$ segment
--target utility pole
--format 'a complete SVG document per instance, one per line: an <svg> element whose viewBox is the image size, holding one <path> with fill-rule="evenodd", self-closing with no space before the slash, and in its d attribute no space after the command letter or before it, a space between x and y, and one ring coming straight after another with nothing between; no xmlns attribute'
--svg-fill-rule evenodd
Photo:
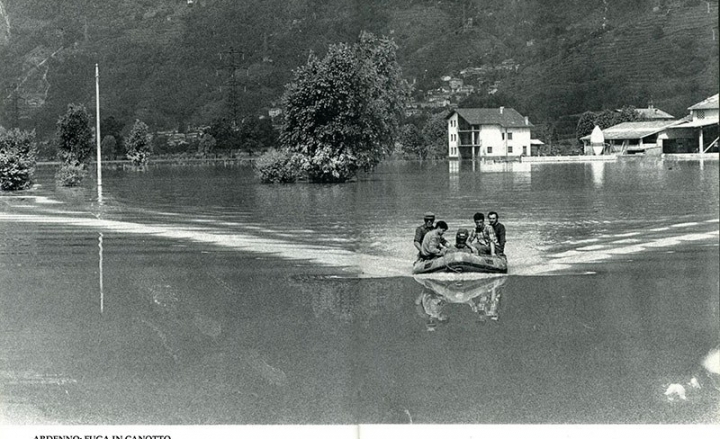
<svg viewBox="0 0 720 439"><path fill-rule="evenodd" d="M230 72L228 96L228 103L232 119L233 128L237 127L238 109L237 78L236 79L237 61L236 57L239 53L244 61L244 52L238 52L232 47L227 51L221 52L221 60L224 53L229 58L228 65Z"/></svg>
<svg viewBox="0 0 720 439"><path fill-rule="evenodd" d="M10 95L8 97L12 100L12 104L13 128L19 128L19 102L18 85L14 83L9 86L5 88L10 91Z"/></svg>

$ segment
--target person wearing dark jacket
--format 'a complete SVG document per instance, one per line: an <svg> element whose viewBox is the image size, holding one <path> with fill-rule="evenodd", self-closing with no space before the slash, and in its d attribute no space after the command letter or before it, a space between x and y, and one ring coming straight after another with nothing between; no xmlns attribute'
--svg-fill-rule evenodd
<svg viewBox="0 0 720 439"><path fill-rule="evenodd" d="M425 223L421 226L417 227L415 231L414 244L415 247L418 251L420 253L422 249L422 243L425 235L430 231L434 229L435 214L431 212L426 212L423 219Z"/></svg>
<svg viewBox="0 0 720 439"><path fill-rule="evenodd" d="M499 222L499 217L497 212L493 211L488 213L488 219L490 224L494 230L497 241L496 250L498 254L504 254L504 249L506 241L506 233L505 226Z"/></svg>

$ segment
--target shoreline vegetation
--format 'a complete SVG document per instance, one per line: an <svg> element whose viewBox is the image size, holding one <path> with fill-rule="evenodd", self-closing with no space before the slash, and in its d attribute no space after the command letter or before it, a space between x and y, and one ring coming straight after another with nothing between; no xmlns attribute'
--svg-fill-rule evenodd
<svg viewBox="0 0 720 439"><path fill-rule="evenodd" d="M720 153L709 153L701 154L683 153L681 154L635 155L617 155L612 158L608 156L593 156L573 155L533 156L521 162L530 163L569 162L600 161L613 161L617 159L657 159L680 160L720 160ZM165 156L158 158L153 157L148 161L148 165L162 164L228 162L249 163L255 162L261 155L232 156L200 157L176 156ZM445 158L436 158L423 160L400 157L387 157L385 161L420 161L437 162L458 161ZM103 166L108 165L133 165L130 159L111 159L102 161ZM63 164L59 161L45 160L36 162L36 166L58 166ZM477 163L506 163L502 160L478 160ZM93 161L89 163L93 165L97 162ZM522 161L514 160L519 163Z"/></svg>

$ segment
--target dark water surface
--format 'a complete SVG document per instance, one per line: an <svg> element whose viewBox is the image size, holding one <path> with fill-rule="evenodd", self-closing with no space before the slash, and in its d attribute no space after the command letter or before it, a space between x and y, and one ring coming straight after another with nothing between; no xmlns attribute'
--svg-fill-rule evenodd
<svg viewBox="0 0 720 439"><path fill-rule="evenodd" d="M720 391L706 386L681 402L669 402L663 393L670 383L685 383L699 371L699 360L720 341L718 243L719 191L718 162L670 162L649 158L620 160L616 163L527 165L504 171L467 163L388 163L350 185L259 185L246 165L152 166L144 172L104 168L102 203L91 180L82 189L55 188L50 167L39 168L37 188L24 193L0 194L0 404L3 423L163 424L548 423L720 423ZM509 275L411 277L413 231L425 210L433 210L455 230L471 226L473 212L497 210L508 232Z"/></svg>

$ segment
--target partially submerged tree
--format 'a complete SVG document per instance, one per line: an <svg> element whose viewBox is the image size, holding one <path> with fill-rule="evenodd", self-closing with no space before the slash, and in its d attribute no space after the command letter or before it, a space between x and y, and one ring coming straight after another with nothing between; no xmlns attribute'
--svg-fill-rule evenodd
<svg viewBox="0 0 720 439"><path fill-rule="evenodd" d="M104 159L114 159L117 145L116 138L112 135L107 135L103 137L101 144L101 149Z"/></svg>
<svg viewBox="0 0 720 439"><path fill-rule="evenodd" d="M28 188L32 185L36 162L36 153L35 132L22 131L16 128L9 130L0 127L0 190L19 190Z"/></svg>
<svg viewBox="0 0 720 439"><path fill-rule="evenodd" d="M145 165L147 162L151 147L151 137L148 126L143 122L139 120L136 120L126 141L126 156L135 165Z"/></svg>
<svg viewBox="0 0 720 439"><path fill-rule="evenodd" d="M312 182L344 182L354 177L358 171L367 171L373 169L387 152L391 152L399 127L399 118L402 114L409 88L401 76L401 71L396 59L396 45L390 39L377 37L364 31L356 44L350 45L344 43L332 45L323 59L311 54L306 65L296 71L294 80L289 84L283 98L284 108L284 123L280 138L281 145L290 151L298 154L301 169Z"/></svg>
<svg viewBox="0 0 720 439"><path fill-rule="evenodd" d="M206 132L202 132L200 136L198 147L198 152L203 154L206 157L215 152L215 148L217 143L216 139L210 134Z"/></svg>
<svg viewBox="0 0 720 439"><path fill-rule="evenodd" d="M58 151L59 157L63 163L70 163L87 165L94 151L92 142L93 134L90 123L90 118L85 107L81 104L69 104L66 114L60 117L57 123L57 133Z"/></svg>
<svg viewBox="0 0 720 439"><path fill-rule="evenodd" d="M90 118L84 106L80 104L69 104L66 114L58 118L56 137L58 152L58 156L62 163L61 167L56 175L60 183L65 186L75 186L81 182L87 173L87 167L93 152L92 138L93 134L90 123Z"/></svg>

